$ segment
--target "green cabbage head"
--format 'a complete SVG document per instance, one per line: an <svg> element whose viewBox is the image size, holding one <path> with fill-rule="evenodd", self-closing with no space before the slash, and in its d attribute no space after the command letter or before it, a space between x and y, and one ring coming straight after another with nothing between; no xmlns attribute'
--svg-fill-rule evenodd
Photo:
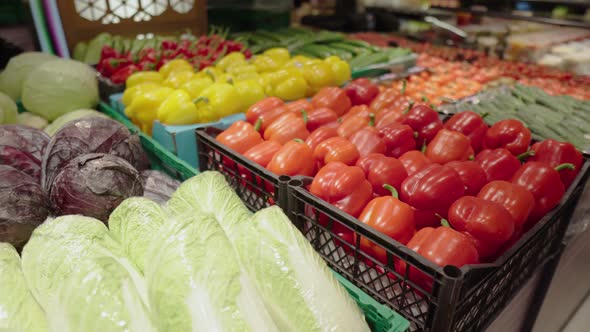
<svg viewBox="0 0 590 332"><path fill-rule="evenodd" d="M0 75L0 90L9 96L13 101L17 101L21 99L22 88L24 81L29 73L37 67L46 62L58 59L58 57L47 53L35 52L26 52L11 58L8 63L4 71Z"/></svg>

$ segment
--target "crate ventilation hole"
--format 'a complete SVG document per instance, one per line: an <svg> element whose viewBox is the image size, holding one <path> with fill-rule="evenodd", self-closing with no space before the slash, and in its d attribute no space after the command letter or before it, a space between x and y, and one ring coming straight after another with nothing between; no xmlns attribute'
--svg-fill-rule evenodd
<svg viewBox="0 0 590 332"><path fill-rule="evenodd" d="M120 23L121 19L133 19L134 22L148 21L154 16L158 16L165 12L169 7L177 13L184 14L192 10L194 6L194 0L74 0L75 8L78 15L87 20L92 21L101 21L102 24L115 24Z"/></svg>

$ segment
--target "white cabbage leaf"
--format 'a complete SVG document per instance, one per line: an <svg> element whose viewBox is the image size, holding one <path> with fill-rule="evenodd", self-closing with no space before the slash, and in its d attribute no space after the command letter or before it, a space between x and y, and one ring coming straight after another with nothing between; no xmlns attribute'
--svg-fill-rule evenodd
<svg viewBox="0 0 590 332"><path fill-rule="evenodd" d="M9 96L12 100L17 101L21 99L22 86L25 79L32 70L46 62L58 59L58 57L47 53L35 52L26 52L11 58L8 63L4 71L0 75L0 90Z"/></svg>

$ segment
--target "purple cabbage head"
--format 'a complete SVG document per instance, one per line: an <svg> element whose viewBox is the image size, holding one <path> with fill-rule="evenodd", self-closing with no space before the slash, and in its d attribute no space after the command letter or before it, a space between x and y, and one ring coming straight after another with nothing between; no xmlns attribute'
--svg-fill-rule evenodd
<svg viewBox="0 0 590 332"><path fill-rule="evenodd" d="M16 125L0 125L0 165L6 165L11 166L33 177L39 184L41 177L41 168L44 152L51 138L44 132L38 129L26 126Z"/></svg>
<svg viewBox="0 0 590 332"><path fill-rule="evenodd" d="M49 191L49 196L53 209L57 215L78 214L98 219L106 223L111 212L124 200L129 197L143 195L143 187L140 173L129 163L121 158L107 154L92 153L80 156L72 160L59 170L54 179Z"/></svg>
<svg viewBox="0 0 590 332"><path fill-rule="evenodd" d="M140 171L149 167L149 162L143 150L138 136L133 134L125 127L115 120L99 117L88 117L69 122L54 135L48 145L42 162L42 185L47 191L59 170L76 157L90 153L106 153L123 158Z"/></svg>
<svg viewBox="0 0 590 332"><path fill-rule="evenodd" d="M4 165L0 165L0 242L7 242L12 244L17 248L21 248L28 240L33 230L47 218L50 213L50 208L48 198L38 182L32 177L12 167Z"/></svg>
<svg viewBox="0 0 590 332"><path fill-rule="evenodd" d="M155 170L145 170L141 172L144 189L144 197L148 198L160 204L166 203L181 183L162 172Z"/></svg>

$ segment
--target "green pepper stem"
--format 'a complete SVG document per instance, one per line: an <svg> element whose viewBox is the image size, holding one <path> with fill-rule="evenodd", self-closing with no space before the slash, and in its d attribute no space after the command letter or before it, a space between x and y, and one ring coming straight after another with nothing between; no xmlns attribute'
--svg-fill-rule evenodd
<svg viewBox="0 0 590 332"><path fill-rule="evenodd" d="M533 150L529 150L523 153L518 155L517 158L518 159L521 161L522 161L527 158L535 155L535 152Z"/></svg>
<svg viewBox="0 0 590 332"><path fill-rule="evenodd" d="M484 112L480 114L481 118L484 119L491 114L488 112Z"/></svg>
<svg viewBox="0 0 590 332"><path fill-rule="evenodd" d="M470 155L468 158L469 161L471 161L475 160L475 156L474 155Z"/></svg>
<svg viewBox="0 0 590 332"><path fill-rule="evenodd" d="M418 138L419 137L419 133L416 131L414 131L413 134L414 138Z"/></svg>
<svg viewBox="0 0 590 332"><path fill-rule="evenodd" d="M305 143L302 139L298 138L296 138L292 140L295 142L300 143Z"/></svg>
<svg viewBox="0 0 590 332"><path fill-rule="evenodd" d="M451 226L448 220L442 217L440 214L436 213L435 216L439 218L441 222L441 224L443 227L447 227L451 228Z"/></svg>
<svg viewBox="0 0 590 332"><path fill-rule="evenodd" d="M575 170L575 165L571 163L564 163L555 167L555 170L559 172L560 171L566 169L571 170Z"/></svg>
<svg viewBox="0 0 590 332"><path fill-rule="evenodd" d="M195 104L196 104L200 102L202 102L209 103L209 99L206 97L203 96L196 98L191 101Z"/></svg>
<svg viewBox="0 0 590 332"><path fill-rule="evenodd" d="M254 128L257 132L258 131L261 129L262 123L263 122L262 118L259 118L256 122L254 126Z"/></svg>
<svg viewBox="0 0 590 332"><path fill-rule="evenodd" d="M209 77L211 79L215 82L215 77L212 72L208 69L204 71Z"/></svg>
<svg viewBox="0 0 590 332"><path fill-rule="evenodd" d="M375 114L371 113L369 115L369 121L368 126L370 127L374 127L375 125Z"/></svg>
<svg viewBox="0 0 590 332"><path fill-rule="evenodd" d="M303 119L305 125L307 125L308 119L308 115L306 110L302 109L301 112Z"/></svg>
<svg viewBox="0 0 590 332"><path fill-rule="evenodd" d="M422 146L421 148L421 152L424 154L426 151L427 146L426 141L424 141Z"/></svg>
<svg viewBox="0 0 590 332"><path fill-rule="evenodd" d="M414 102L413 100L410 100L407 107L403 112L404 115L408 113L409 113L409 112L413 106Z"/></svg>
<svg viewBox="0 0 590 332"><path fill-rule="evenodd" d="M388 184L384 184L382 187L387 190L391 192L393 198L394 197L395 199L399 199L399 195L397 190L392 186Z"/></svg>
<svg viewBox="0 0 590 332"><path fill-rule="evenodd" d="M407 81L405 78L403 81L402 79L402 83L401 94L404 95L405 95L405 93L407 86Z"/></svg>
<svg viewBox="0 0 590 332"><path fill-rule="evenodd" d="M428 103L429 101L429 100L426 96L422 96L422 98L421 98L423 102Z"/></svg>

